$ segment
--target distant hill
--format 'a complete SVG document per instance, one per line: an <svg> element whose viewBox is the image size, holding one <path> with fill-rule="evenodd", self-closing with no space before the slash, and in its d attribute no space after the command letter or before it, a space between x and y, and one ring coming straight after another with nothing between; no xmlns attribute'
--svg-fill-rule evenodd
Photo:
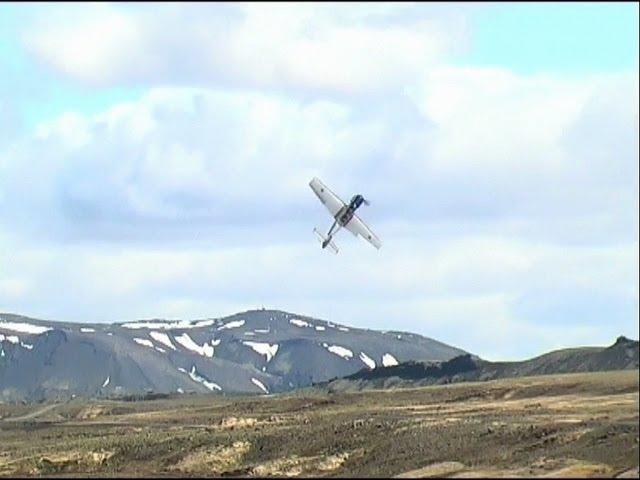
<svg viewBox="0 0 640 480"><path fill-rule="evenodd" d="M465 354L446 361L434 362L404 362L399 365L360 371L342 378L320 383L314 387L331 391L344 391L406 387L412 387L468 381L482 381L495 379L552 374L635 369L639 369L639 342L621 336L610 347L586 347L557 350L528 360L515 362L490 362Z"/></svg>
<svg viewBox="0 0 640 480"><path fill-rule="evenodd" d="M167 393L210 392L216 394L262 394L286 391L359 371L409 361L446 361L467 352L417 334L392 331L384 332L355 328L309 317L275 310L252 310L227 317L196 320L154 320L107 324L76 323L39 320L11 314L0 314L0 401L38 400L76 396L96 397L149 395Z"/></svg>

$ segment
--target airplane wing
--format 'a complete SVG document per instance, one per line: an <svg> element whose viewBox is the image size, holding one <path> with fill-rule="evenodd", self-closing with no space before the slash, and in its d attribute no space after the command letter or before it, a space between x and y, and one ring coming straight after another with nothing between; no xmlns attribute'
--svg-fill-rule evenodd
<svg viewBox="0 0 640 480"><path fill-rule="evenodd" d="M352 219L343 227L351 231L355 236L360 235L377 249L381 248L381 242L379 239L361 219L355 214Z"/></svg>
<svg viewBox="0 0 640 480"><path fill-rule="evenodd" d="M329 211L333 217L338 213L338 211L346 204L336 195L321 181L316 177L314 177L309 184L314 192Z"/></svg>

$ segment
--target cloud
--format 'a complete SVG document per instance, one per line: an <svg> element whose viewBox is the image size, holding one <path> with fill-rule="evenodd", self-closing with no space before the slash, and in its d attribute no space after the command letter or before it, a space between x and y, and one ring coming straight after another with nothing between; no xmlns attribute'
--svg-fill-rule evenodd
<svg viewBox="0 0 640 480"><path fill-rule="evenodd" d="M381 126L365 119L353 122L350 107L324 101L304 103L258 94L203 90L152 90L137 103L117 106L103 114L90 117L69 113L47 124L40 125L35 135L10 151L2 165L3 175L0 188L7 196L3 216L20 225L24 220L53 222L51 233L55 235L57 227L92 228L101 223L120 224L139 222L142 229L151 224L179 227L189 221L198 228L205 222L213 225L281 221L311 211L301 200L309 198L307 183L320 162L332 162L335 169L345 157L363 158L368 148L364 138Z"/></svg>
<svg viewBox="0 0 640 480"><path fill-rule="evenodd" d="M155 317L193 318L224 315L262 304L362 327L414 331L465 348L486 358L521 357L551 348L586 343L606 344L621 333L637 337L638 291L638 74L568 76L515 74L506 69L446 65L447 55L466 44L466 22L453 9L407 5L370 5L367 9L319 5L280 6L265 10L259 5L195 5L187 9L164 3L152 14L139 6L98 4L68 11L49 6L24 35L33 55L59 72L92 86L138 84L150 86L140 97L91 115L69 111L0 147L0 308L47 318L108 321ZM331 220L306 183L317 175L344 199L361 192L373 203L360 214L384 242L380 252L344 233L336 239L343 252L336 257L325 255L311 237L312 226L326 227Z"/></svg>
<svg viewBox="0 0 640 480"><path fill-rule="evenodd" d="M396 88L428 65L463 44L466 37L465 19L453 9L426 9L410 4L376 6L322 5L276 5L242 4L192 5L187 9L168 4L160 5L152 12L132 6L93 4L72 10L49 7L46 14L35 17L24 33L25 42L31 52L44 62L67 75L92 85L180 83L254 87L316 89L353 94Z"/></svg>
<svg viewBox="0 0 640 480"><path fill-rule="evenodd" d="M322 176L342 196L359 190L374 201L373 220L416 222L482 222L553 240L599 242L606 227L610 239L633 240L637 214L626 206L638 195L637 169L637 104L625 101L634 95L633 78L580 81L570 88L566 83L509 76L501 89L483 79L488 72L462 70L435 76L424 95L413 102L407 96L375 105L325 100L306 101L275 94L195 88L154 88L137 101L119 105L95 116L68 113L38 128L34 136L11 148L3 158L0 191L6 196L3 218L14 224L53 222L48 231L54 237L61 229L75 229L74 236L107 228L147 231L149 239L156 236L150 225L191 235L195 229L302 222L318 210L309 200L308 181L314 175ZM484 101L460 100L475 77L481 78L472 89ZM439 103L427 100L433 95L459 113L442 114ZM562 97L568 107L551 108ZM492 100L498 113L487 114ZM612 94L613 87L627 94Z"/></svg>
<svg viewBox="0 0 640 480"><path fill-rule="evenodd" d="M387 240L393 247L375 252L352 239L342 238L343 256L324 255L310 239L283 245L230 246L218 249L132 246L58 245L48 246L18 245L5 238L0 256L4 282L0 287L0 304L12 306L14 311L39 317L79 321L110 321L140 318L201 318L228 314L265 305L365 328L412 331L454 344L487 358L521 358L554 347L568 346L581 342L605 344L620 334L637 337L637 292L631 288L637 275L637 245L622 248L573 250L565 262L566 249L560 246L545 246L497 237L474 236L456 242L395 234ZM28 273L26 285L18 283Z"/></svg>
<svg viewBox="0 0 640 480"><path fill-rule="evenodd" d="M137 99L91 116L69 113L39 126L34 134L6 150L0 165L0 221L5 232L3 267L0 302L16 311L49 318L107 321L154 317L198 318L232 313L264 304L362 327L416 331L490 358L531 356L545 349L586 342L603 344L621 333L637 337L637 232L630 228L638 215L628 201L637 197L637 182L619 172L633 172L638 112L624 100L633 95L632 82L622 79L580 81L574 89L543 79L528 89L533 79L507 75L507 84L496 90L492 82L479 81L473 89L479 97L493 98L501 115L485 116L486 102L450 102L455 111L444 116L436 103L409 96L375 104L292 98L275 93L197 88L157 88ZM306 184L316 174L346 199L352 192L363 192L374 204L360 213L385 242L379 253L346 234L336 240L344 251L337 257L323 255L310 235L313 224L323 227L329 218ZM427 84L432 96L456 99L485 70L448 71ZM496 160L472 142L453 146L457 138L484 138L480 132L496 131L481 144L489 150L500 148L503 156ZM532 119L545 112L548 117L529 126L521 123L522 135L508 128L511 113L525 119L530 109ZM567 109L539 109L568 92L574 92ZM517 98L521 83L523 92L532 91L533 99ZM458 129L458 120L466 122L466 136ZM604 166L611 151L611 175ZM628 95L611 94L622 87Z"/></svg>

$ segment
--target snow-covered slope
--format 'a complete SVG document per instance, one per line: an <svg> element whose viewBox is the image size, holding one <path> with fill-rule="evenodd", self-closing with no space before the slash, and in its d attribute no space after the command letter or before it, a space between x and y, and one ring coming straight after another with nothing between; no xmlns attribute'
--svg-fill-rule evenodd
<svg viewBox="0 0 640 480"><path fill-rule="evenodd" d="M37 400L75 395L100 396L126 394L183 392L244 393L264 394L284 391L352 374L358 371L410 360L446 360L466 352L422 336L404 332L383 332L359 329L281 311L255 310L223 318L188 321L182 320L155 320L108 324L86 324L46 321L0 313L0 400Z"/></svg>

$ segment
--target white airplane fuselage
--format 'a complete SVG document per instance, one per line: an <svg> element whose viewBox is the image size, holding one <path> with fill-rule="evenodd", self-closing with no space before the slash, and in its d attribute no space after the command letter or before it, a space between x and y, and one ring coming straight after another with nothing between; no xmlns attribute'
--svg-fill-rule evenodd
<svg viewBox="0 0 640 480"><path fill-rule="evenodd" d="M352 219L356 211L365 201L363 196L359 194L353 196L349 204L344 206L338 211L334 217L334 222L330 228L326 238L322 243L323 250L331 241L333 236L338 232L340 228L346 226Z"/></svg>

